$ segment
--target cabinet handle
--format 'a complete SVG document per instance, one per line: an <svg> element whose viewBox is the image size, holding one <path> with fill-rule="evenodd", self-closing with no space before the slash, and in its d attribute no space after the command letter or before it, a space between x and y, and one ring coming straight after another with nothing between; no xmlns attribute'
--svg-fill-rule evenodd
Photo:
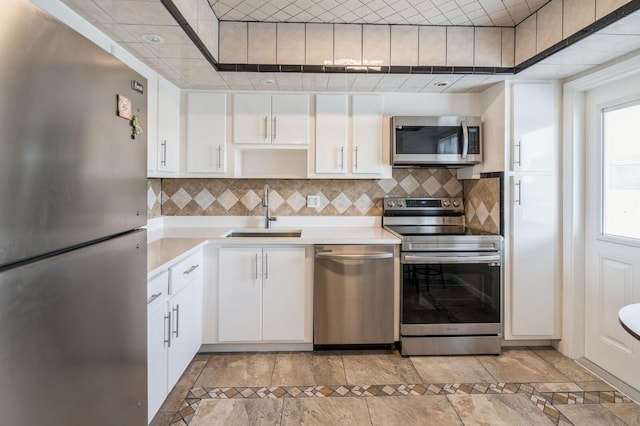
<svg viewBox="0 0 640 426"><path fill-rule="evenodd" d="M264 121L264 139L266 142L267 138L267 122L268 118L265 114Z"/></svg>
<svg viewBox="0 0 640 426"><path fill-rule="evenodd" d="M258 255L256 252L255 259L255 279L258 280Z"/></svg>
<svg viewBox="0 0 640 426"><path fill-rule="evenodd" d="M519 182L514 183L514 190L516 185L518 189L517 191L518 197L517 199L514 199L514 204L516 203L519 205L521 205L521 200L522 196L521 189L521 181L517 181Z"/></svg>
<svg viewBox="0 0 640 426"><path fill-rule="evenodd" d="M344 146L340 147L340 152L341 158L340 169L343 170L344 170Z"/></svg>
<svg viewBox="0 0 640 426"><path fill-rule="evenodd" d="M265 253L265 261L264 259L265 265L265 279L268 279L269 272L268 259L268 253Z"/></svg>
<svg viewBox="0 0 640 426"><path fill-rule="evenodd" d="M161 164L162 166L166 166L167 162L167 141L165 140L163 140L162 144L161 142L162 149Z"/></svg>
<svg viewBox="0 0 640 426"><path fill-rule="evenodd" d="M162 295L162 292L157 292L159 293L152 294L147 300L147 305L151 304L152 302Z"/></svg>
<svg viewBox="0 0 640 426"><path fill-rule="evenodd" d="M222 168L222 146L220 145L218 145L217 150L218 155L218 159L217 168L220 169Z"/></svg>
<svg viewBox="0 0 640 426"><path fill-rule="evenodd" d="M173 331L173 334L175 334L175 338L179 338L179 305L176 305L172 310L174 313L175 311L175 322L176 326L175 327L175 331Z"/></svg>
<svg viewBox="0 0 640 426"><path fill-rule="evenodd" d="M277 138L276 118L276 116L275 115L272 119L272 138L274 142Z"/></svg>
<svg viewBox="0 0 640 426"><path fill-rule="evenodd" d="M166 343L169 348L171 347L171 330L170 332L171 324L171 312L168 312L164 317L165 322L164 327L164 332L166 332L165 336L163 343Z"/></svg>
<svg viewBox="0 0 640 426"><path fill-rule="evenodd" d="M354 169L357 169L358 167L358 147L356 146L354 150L354 160L355 158L354 165Z"/></svg>
<svg viewBox="0 0 640 426"><path fill-rule="evenodd" d="M518 151L517 162L514 158L514 165L522 166L521 165L521 141L517 141L519 142L514 145L515 146L513 147L518 149Z"/></svg>
<svg viewBox="0 0 640 426"><path fill-rule="evenodd" d="M188 275L200 266L198 265L193 265L188 269L183 272L183 275Z"/></svg>

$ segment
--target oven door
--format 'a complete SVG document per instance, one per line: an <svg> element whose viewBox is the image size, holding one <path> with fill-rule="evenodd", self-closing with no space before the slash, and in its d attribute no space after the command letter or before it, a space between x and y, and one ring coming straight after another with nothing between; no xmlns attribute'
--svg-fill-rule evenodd
<svg viewBox="0 0 640 426"><path fill-rule="evenodd" d="M501 252L415 253L402 253L401 262L402 271L401 282L401 335L406 336L464 335L500 334L501 330Z"/></svg>

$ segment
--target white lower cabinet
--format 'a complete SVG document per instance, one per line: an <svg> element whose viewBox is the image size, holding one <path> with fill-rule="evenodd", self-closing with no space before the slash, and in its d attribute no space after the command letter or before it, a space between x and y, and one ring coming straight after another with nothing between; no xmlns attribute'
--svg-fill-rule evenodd
<svg viewBox="0 0 640 426"><path fill-rule="evenodd" d="M219 250L218 342L296 341L303 341L305 336L305 249L300 247L224 247Z"/></svg>
<svg viewBox="0 0 640 426"><path fill-rule="evenodd" d="M192 255L163 272L148 281L147 330L148 406L148 421L150 422L201 346L202 340L202 256L200 252Z"/></svg>

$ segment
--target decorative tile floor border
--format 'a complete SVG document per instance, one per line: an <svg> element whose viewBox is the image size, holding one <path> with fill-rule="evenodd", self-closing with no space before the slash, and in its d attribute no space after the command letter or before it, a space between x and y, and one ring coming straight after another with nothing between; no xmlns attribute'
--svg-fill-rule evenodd
<svg viewBox="0 0 640 426"><path fill-rule="evenodd" d="M262 387L193 387L173 419L172 424L188 424L202 399L295 398L358 397L413 396L425 395L474 394L526 394L533 403L555 424L572 424L556 409L554 405L614 403L633 403L633 401L619 391L543 392L538 392L531 384L519 383L456 383L444 384L421 383L415 384L342 385L326 386L284 386Z"/></svg>

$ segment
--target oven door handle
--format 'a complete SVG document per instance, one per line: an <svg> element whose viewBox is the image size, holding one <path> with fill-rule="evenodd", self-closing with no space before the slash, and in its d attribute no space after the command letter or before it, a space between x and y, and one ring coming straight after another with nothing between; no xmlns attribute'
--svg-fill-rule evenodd
<svg viewBox="0 0 640 426"><path fill-rule="evenodd" d="M423 264L427 263L434 264L452 264L457 263L461 264L468 263L495 263L501 261L501 254L496 254L494 255L464 256L432 256L410 255L403 256L402 263L407 264Z"/></svg>

